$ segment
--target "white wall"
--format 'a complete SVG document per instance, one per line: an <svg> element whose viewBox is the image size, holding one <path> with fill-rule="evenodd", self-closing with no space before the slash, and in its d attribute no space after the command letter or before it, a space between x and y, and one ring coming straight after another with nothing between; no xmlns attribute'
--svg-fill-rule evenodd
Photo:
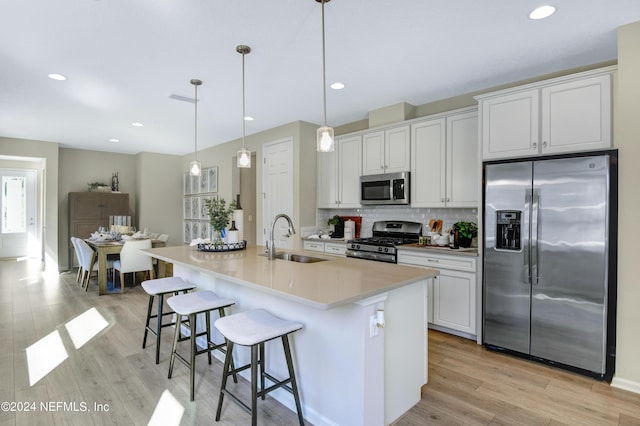
<svg viewBox="0 0 640 426"><path fill-rule="evenodd" d="M40 170L45 187L44 206L43 212L44 218L44 250L45 264L47 271L59 271L58 225L58 187L59 163L58 144L39 141L0 137L0 155L5 156L30 157L41 159L42 169Z"/></svg>
<svg viewBox="0 0 640 426"><path fill-rule="evenodd" d="M616 371L613 384L640 393L640 341L638 329L640 322L640 286L638 282L637 252L638 238L636 227L640 208L640 192L638 188L640 180L640 119L640 58L640 21L618 28L618 88L615 94L617 101L614 113L614 142L619 151L619 171L618 294Z"/></svg>

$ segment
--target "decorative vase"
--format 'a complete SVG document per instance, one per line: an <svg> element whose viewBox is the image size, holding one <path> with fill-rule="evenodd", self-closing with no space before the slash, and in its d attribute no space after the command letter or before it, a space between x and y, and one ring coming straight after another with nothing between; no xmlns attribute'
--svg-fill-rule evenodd
<svg viewBox="0 0 640 426"><path fill-rule="evenodd" d="M216 248L220 247L223 245L223 241L221 235L221 230L218 230L212 229L211 234L212 232L211 239L212 242Z"/></svg>
<svg viewBox="0 0 640 426"><path fill-rule="evenodd" d="M462 248L467 248L471 247L472 238L466 238L468 237L459 236L458 239L459 247Z"/></svg>

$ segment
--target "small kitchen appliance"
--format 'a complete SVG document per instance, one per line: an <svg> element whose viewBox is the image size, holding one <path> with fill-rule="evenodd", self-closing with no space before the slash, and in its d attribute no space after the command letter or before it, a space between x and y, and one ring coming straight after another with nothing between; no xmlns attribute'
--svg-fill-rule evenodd
<svg viewBox="0 0 640 426"><path fill-rule="evenodd" d="M396 246L404 244L418 243L419 239L422 234L422 223L403 221L378 221L374 223L372 230L372 237L364 238L359 238L348 241L346 253L347 257L366 259L393 263L397 263L397 253Z"/></svg>
<svg viewBox="0 0 640 426"><path fill-rule="evenodd" d="M410 172L402 172L398 173L394 173L360 176L361 202L362 205L407 205L410 201L409 196L410 192L409 188L410 176Z"/></svg>

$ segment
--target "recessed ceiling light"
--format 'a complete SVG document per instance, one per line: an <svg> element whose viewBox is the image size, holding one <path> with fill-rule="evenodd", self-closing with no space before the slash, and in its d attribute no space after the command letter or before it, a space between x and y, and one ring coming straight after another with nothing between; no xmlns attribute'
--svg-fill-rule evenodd
<svg viewBox="0 0 640 426"><path fill-rule="evenodd" d="M113 138L109 139L110 142L119 142L119 139Z"/></svg>
<svg viewBox="0 0 640 426"><path fill-rule="evenodd" d="M63 75L54 73L50 74L48 74L48 77L51 79L59 81L63 81L67 79L67 77Z"/></svg>
<svg viewBox="0 0 640 426"><path fill-rule="evenodd" d="M343 89L345 86L344 84L339 82L336 82L330 85L330 86L332 89L339 90Z"/></svg>
<svg viewBox="0 0 640 426"><path fill-rule="evenodd" d="M253 121L254 119L254 117L250 116L245 116L244 119L246 121Z"/></svg>
<svg viewBox="0 0 640 426"><path fill-rule="evenodd" d="M553 6L549 5L544 5L535 9L529 14L529 18L535 20L543 19L548 17L552 15L556 10L557 9Z"/></svg>
<svg viewBox="0 0 640 426"><path fill-rule="evenodd" d="M137 127L141 127L145 126L143 124L138 122L134 122L133 124L132 122L132 126Z"/></svg>

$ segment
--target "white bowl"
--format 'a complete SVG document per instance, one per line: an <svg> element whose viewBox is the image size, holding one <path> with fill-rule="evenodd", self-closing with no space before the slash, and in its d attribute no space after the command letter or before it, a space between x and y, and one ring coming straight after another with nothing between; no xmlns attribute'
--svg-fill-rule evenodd
<svg viewBox="0 0 640 426"><path fill-rule="evenodd" d="M436 244L439 246L445 246L449 244L448 238L441 238L436 240Z"/></svg>

